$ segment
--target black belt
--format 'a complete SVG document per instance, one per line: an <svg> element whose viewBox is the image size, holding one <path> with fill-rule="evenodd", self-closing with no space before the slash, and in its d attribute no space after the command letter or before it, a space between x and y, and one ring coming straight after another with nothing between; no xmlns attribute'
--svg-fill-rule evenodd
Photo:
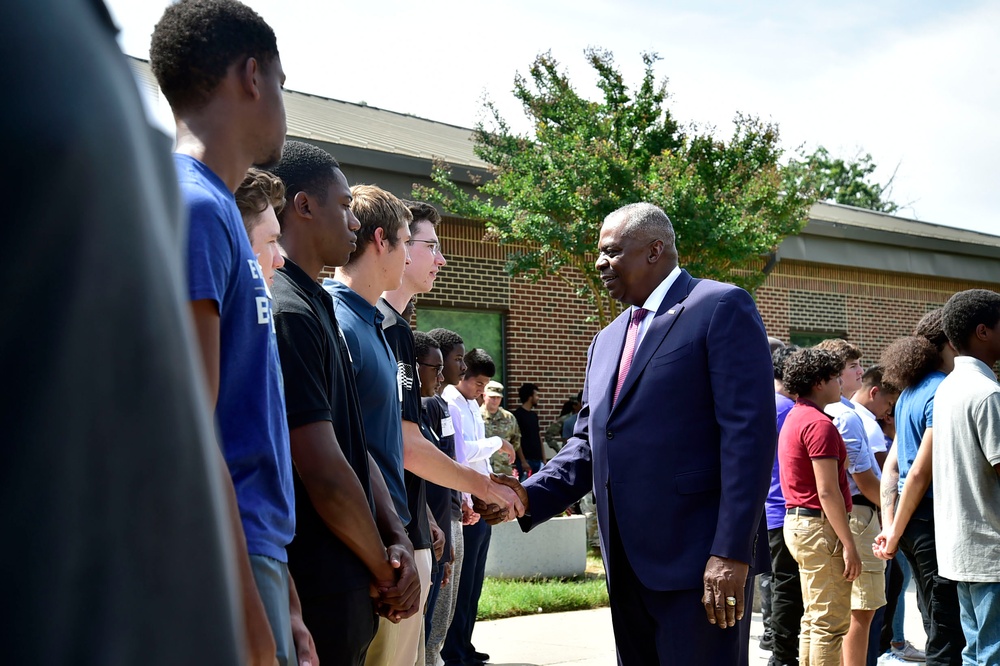
<svg viewBox="0 0 1000 666"><path fill-rule="evenodd" d="M803 507L790 507L786 509L786 515L797 515L811 517L822 517L823 513L822 510Z"/></svg>
<svg viewBox="0 0 1000 666"><path fill-rule="evenodd" d="M877 511L879 510L879 507L874 503L861 494L852 496L852 503L856 506L865 506Z"/></svg>

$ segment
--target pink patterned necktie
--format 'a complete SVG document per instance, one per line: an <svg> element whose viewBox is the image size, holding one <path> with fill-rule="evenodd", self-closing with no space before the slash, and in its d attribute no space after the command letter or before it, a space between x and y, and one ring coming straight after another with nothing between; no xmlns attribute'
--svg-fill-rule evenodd
<svg viewBox="0 0 1000 666"><path fill-rule="evenodd" d="M637 308L633 310L619 367L617 382L615 390L613 404L616 404L619 395L629 371L633 358L636 345L639 328L641 322L648 312L645 308Z"/></svg>

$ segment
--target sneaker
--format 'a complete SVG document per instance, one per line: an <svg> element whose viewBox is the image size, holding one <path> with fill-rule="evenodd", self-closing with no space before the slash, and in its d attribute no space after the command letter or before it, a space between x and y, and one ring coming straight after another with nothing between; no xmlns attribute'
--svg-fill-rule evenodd
<svg viewBox="0 0 1000 666"><path fill-rule="evenodd" d="M773 636L770 632L766 631L761 637L759 641L759 648L764 651L773 651L774 643Z"/></svg>
<svg viewBox="0 0 1000 666"><path fill-rule="evenodd" d="M904 641L903 645L899 647L893 645L890 650L893 655L905 661L916 662L926 662L925 652L916 648L908 641Z"/></svg>

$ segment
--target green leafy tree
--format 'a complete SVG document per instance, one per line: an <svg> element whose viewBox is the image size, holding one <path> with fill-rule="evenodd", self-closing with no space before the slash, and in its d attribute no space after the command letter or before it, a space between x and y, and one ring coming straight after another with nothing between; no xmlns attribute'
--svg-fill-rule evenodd
<svg viewBox="0 0 1000 666"><path fill-rule="evenodd" d="M486 103L486 119L474 129L475 153L491 166L491 178L478 184L473 195L451 180L443 164L433 171L434 188L417 187L413 195L436 202L457 215L485 222L489 235L509 248L507 271L534 280L556 275L593 301L602 327L621 307L607 296L593 264L600 224L608 214L625 204L648 200L664 209L674 224L681 264L697 275L734 282L752 291L765 280L762 257L774 251L785 236L798 232L805 223L810 200L798 189L786 190L781 168L777 126L739 115L728 142L692 128L684 132L667 107L666 81L656 82L653 70L657 55L644 54L645 75L635 92L628 89L609 52L590 48L585 54L596 75L601 98L596 102L579 95L550 53L538 55L526 76L516 75L514 93L532 124L532 134L515 134L492 103Z"/></svg>
<svg viewBox="0 0 1000 666"><path fill-rule="evenodd" d="M789 186L811 193L817 199L888 213L896 212L900 207L889 198L895 173L884 186L870 179L877 167L869 153L859 154L847 161L840 158L833 158L825 148L821 146L809 155L800 153L799 158L790 160L785 170L785 175Z"/></svg>

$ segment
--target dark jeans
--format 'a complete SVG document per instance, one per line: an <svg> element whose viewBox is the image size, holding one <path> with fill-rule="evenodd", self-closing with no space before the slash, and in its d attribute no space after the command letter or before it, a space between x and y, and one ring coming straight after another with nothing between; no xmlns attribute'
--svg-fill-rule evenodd
<svg viewBox="0 0 1000 666"><path fill-rule="evenodd" d="M430 587L425 608L425 641L428 639L431 631L432 620L437 599L441 590L441 586L445 571L445 564L438 560L432 573Z"/></svg>
<svg viewBox="0 0 1000 666"><path fill-rule="evenodd" d="M761 607L762 621L764 628L764 637L771 637L770 623L772 590L772 574L770 570L759 574L759 580L761 595Z"/></svg>
<svg viewBox="0 0 1000 666"><path fill-rule="evenodd" d="M481 594L485 571L486 560L491 534L491 528L485 521L481 520L474 525L463 527L463 533L465 548L454 616L446 637L441 653L446 666L455 666L473 663L475 649L471 640L477 615L479 598Z"/></svg>
<svg viewBox="0 0 1000 666"><path fill-rule="evenodd" d="M772 663L781 665L798 663L798 641L800 625L803 612L803 604L798 565L786 547L782 528L768 530L772 569L770 628L773 640Z"/></svg>
<svg viewBox="0 0 1000 666"><path fill-rule="evenodd" d="M960 612L956 583L939 576L936 555L932 498L924 497L907 526L900 540L900 547L911 565L919 603L923 612L923 619L927 640L925 652L927 666L962 666L961 652L966 644L960 621Z"/></svg>

